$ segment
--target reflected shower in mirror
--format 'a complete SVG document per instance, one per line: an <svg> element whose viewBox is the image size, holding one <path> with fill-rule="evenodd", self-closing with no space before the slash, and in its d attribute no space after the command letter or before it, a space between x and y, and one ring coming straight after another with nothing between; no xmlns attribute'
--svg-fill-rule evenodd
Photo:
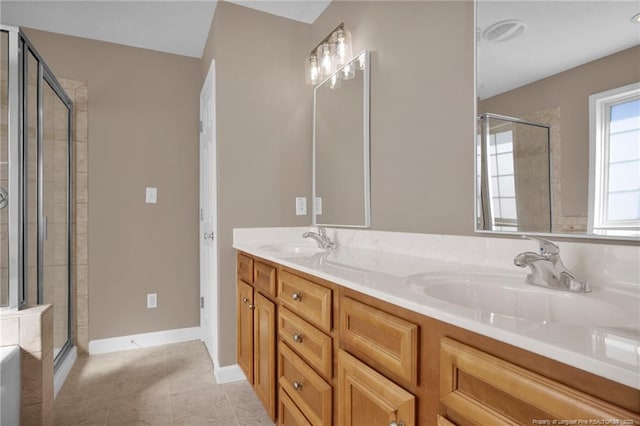
<svg viewBox="0 0 640 426"><path fill-rule="evenodd" d="M548 128L548 163L542 167L539 150L534 149L520 160L517 150L518 129L534 129L530 126L513 125L514 160L513 193L508 178L502 175L499 163L491 170L491 148L497 154L508 145L496 143L495 148L488 142L486 164L482 164L482 150L477 148L476 231L549 233L615 239L640 237L640 83L640 24L632 19L639 12L637 2L623 1L513 1L477 0L476 45L476 75L477 113L504 116L538 125L539 133ZM491 119L489 138L504 139L510 124ZM523 166L531 168L526 175L519 176ZM542 211L542 201L549 199L549 207Z"/></svg>
<svg viewBox="0 0 640 426"><path fill-rule="evenodd" d="M314 99L313 191L314 203L313 225L357 227L370 227L369 177L369 53L365 50L315 88Z"/></svg>
<svg viewBox="0 0 640 426"><path fill-rule="evenodd" d="M547 233L551 232L551 211L549 139L549 126L508 117L489 114L484 114L480 117L477 150L477 229L493 231L511 231Z"/></svg>

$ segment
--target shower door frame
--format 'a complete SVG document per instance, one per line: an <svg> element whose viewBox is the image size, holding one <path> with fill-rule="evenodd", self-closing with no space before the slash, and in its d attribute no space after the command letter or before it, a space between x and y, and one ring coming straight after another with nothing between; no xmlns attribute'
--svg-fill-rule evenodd
<svg viewBox="0 0 640 426"><path fill-rule="evenodd" d="M43 275L44 269L44 238L46 230L44 216L44 130L43 126L44 114L43 95L46 82L67 110L66 224L67 294L67 338L53 361L56 370L73 345L75 326L73 311L74 302L73 273L72 218L73 186L72 176L73 158L73 103L44 60L27 37L19 28L0 24L0 30L8 32L9 38L9 65L8 118L9 197L13 198L17 197L18 203L9 202L9 305L1 309L20 309L26 306L28 302L27 280L28 266L25 261L28 245L24 243L28 235L28 221L25 217L28 207L27 186L28 161L26 140L28 136L28 61L31 53L37 62L37 131L36 135L37 165L37 275L36 304L44 303Z"/></svg>

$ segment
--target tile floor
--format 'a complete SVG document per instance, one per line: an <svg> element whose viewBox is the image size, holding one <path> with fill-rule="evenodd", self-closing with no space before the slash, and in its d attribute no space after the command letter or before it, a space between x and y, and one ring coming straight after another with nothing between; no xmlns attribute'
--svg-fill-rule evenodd
<svg viewBox="0 0 640 426"><path fill-rule="evenodd" d="M198 426L203 425L237 426L242 425L273 425L247 381L216 385L213 373L213 367L204 345L199 341L189 342L78 358L63 387L55 400L55 426L80 425L151 425L155 426L176 425Z"/></svg>

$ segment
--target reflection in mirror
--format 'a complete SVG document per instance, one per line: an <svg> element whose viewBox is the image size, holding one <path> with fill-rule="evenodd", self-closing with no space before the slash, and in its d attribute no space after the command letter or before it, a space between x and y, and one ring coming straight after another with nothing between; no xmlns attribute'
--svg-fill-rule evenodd
<svg viewBox="0 0 640 426"><path fill-rule="evenodd" d="M561 234L606 238L640 238L640 65L640 24L631 19L638 13L637 2L621 1L503 1L477 0L476 17L477 112L479 116L506 116L509 120L488 119L484 136L488 138L486 146L477 140L476 230L498 232L510 231ZM522 159L518 158L519 130L535 128L541 133L548 129L547 163L544 168L540 163L539 150L532 148ZM495 150L497 164L498 149L506 149L507 145L498 143L510 130L513 137L513 194L511 199L511 181L501 173L499 163L492 168L491 149ZM540 181L532 185L531 176L520 176L521 167L531 167ZM550 198L548 209L543 212L541 200ZM514 123L518 120L536 124L532 127ZM548 179L549 189L541 189L544 179ZM484 164L482 156L484 147L487 152ZM492 136L497 141L493 149L491 144Z"/></svg>
<svg viewBox="0 0 640 426"><path fill-rule="evenodd" d="M496 231L536 232L547 233L551 232L551 205L549 159L549 126L508 117L489 114L482 114L480 121L480 134L478 138L477 159L477 179L478 208L477 229Z"/></svg>
<svg viewBox="0 0 640 426"><path fill-rule="evenodd" d="M314 101L313 195L314 201L313 225L360 227L370 227L369 178L369 53L364 51L315 88Z"/></svg>

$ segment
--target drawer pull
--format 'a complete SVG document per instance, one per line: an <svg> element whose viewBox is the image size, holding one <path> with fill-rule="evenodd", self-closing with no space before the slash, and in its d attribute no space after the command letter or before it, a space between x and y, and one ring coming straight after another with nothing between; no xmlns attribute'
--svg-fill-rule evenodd
<svg viewBox="0 0 640 426"><path fill-rule="evenodd" d="M294 381L293 383L293 387L296 391L300 391L301 390L303 386L301 382L297 381Z"/></svg>
<svg viewBox="0 0 640 426"><path fill-rule="evenodd" d="M404 426L404 423L402 422L391 421L389 425L390 426Z"/></svg>
<svg viewBox="0 0 640 426"><path fill-rule="evenodd" d="M292 299L295 301L301 301L302 299L302 294L298 293L293 293L292 295Z"/></svg>
<svg viewBox="0 0 640 426"><path fill-rule="evenodd" d="M302 343L303 339L303 336L301 334L295 333L294 335L293 333L293 338L294 342L298 343Z"/></svg>

